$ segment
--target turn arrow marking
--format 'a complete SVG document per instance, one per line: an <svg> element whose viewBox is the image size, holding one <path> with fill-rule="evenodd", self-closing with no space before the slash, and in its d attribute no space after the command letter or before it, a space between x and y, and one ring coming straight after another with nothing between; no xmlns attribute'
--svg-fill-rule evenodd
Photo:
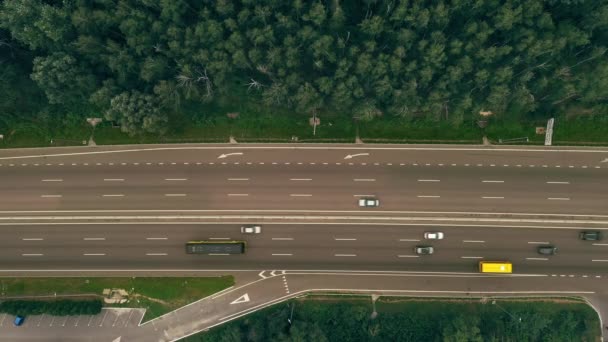
<svg viewBox="0 0 608 342"><path fill-rule="evenodd" d="M218 156L218 159L223 159L229 156L236 155L243 155L243 153L241 152L234 152L236 153L220 154L222 155Z"/></svg>
<svg viewBox="0 0 608 342"><path fill-rule="evenodd" d="M350 155L350 154L344 157L344 159L352 159L353 157L362 156L369 156L369 153L358 153L360 154L356 154Z"/></svg>
<svg viewBox="0 0 608 342"><path fill-rule="evenodd" d="M251 300L246 292L245 294L235 300L230 303L231 305L234 304L238 304L248 302Z"/></svg>

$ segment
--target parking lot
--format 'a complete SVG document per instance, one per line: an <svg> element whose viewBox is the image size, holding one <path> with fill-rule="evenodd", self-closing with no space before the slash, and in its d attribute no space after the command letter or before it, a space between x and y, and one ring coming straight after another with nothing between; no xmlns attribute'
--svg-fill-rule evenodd
<svg viewBox="0 0 608 342"><path fill-rule="evenodd" d="M119 308L103 308L100 314L96 315L62 316L51 316L46 314L33 316L27 316L24 322L20 327L13 324L15 317L7 314L0 314L0 340L11 339L19 339L23 340L32 339L39 339L45 337L57 337L59 341L65 338L81 338L86 337L92 339L103 337L118 336L130 329L138 326L143 317L145 310L143 309Z"/></svg>

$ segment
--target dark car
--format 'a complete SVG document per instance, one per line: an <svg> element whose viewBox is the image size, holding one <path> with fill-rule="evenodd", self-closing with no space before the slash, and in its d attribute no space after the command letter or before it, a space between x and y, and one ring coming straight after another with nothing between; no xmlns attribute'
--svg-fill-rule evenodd
<svg viewBox="0 0 608 342"><path fill-rule="evenodd" d="M23 316L16 316L14 321L14 325L16 326L20 326L24 323L25 317Z"/></svg>
<svg viewBox="0 0 608 342"><path fill-rule="evenodd" d="M433 254L434 250L435 249L431 246L416 246L414 250L416 254L421 255L429 255Z"/></svg>
<svg viewBox="0 0 608 342"><path fill-rule="evenodd" d="M592 241L596 241L601 240L601 233L598 231L584 231L579 233L579 238L582 240Z"/></svg>
<svg viewBox="0 0 608 342"><path fill-rule="evenodd" d="M548 245L549 246L539 246L537 250L539 254L546 255L555 255L557 252L557 247Z"/></svg>

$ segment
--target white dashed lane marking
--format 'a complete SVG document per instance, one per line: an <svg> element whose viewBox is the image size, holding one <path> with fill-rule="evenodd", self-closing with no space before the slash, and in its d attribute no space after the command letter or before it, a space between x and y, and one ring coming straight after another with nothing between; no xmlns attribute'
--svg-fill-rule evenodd
<svg viewBox="0 0 608 342"><path fill-rule="evenodd" d="M500 180L482 180L482 183L504 183L504 181Z"/></svg>
<svg viewBox="0 0 608 342"><path fill-rule="evenodd" d="M64 180L62 179L43 179L42 182L61 182Z"/></svg>
<svg viewBox="0 0 608 342"><path fill-rule="evenodd" d="M440 182L440 180L436 179L418 179L418 182Z"/></svg>
<svg viewBox="0 0 608 342"><path fill-rule="evenodd" d="M103 197L124 197L124 194L105 194L103 195L101 196Z"/></svg>
<svg viewBox="0 0 608 342"><path fill-rule="evenodd" d="M570 182L566 181L548 181L545 183L550 184L570 184Z"/></svg>
<svg viewBox="0 0 608 342"><path fill-rule="evenodd" d="M42 198L58 198L62 197L62 195L41 195Z"/></svg>
<svg viewBox="0 0 608 342"><path fill-rule="evenodd" d="M550 197L546 199L551 200L555 200L566 201L570 200L570 198L558 197Z"/></svg>
<svg viewBox="0 0 608 342"><path fill-rule="evenodd" d="M125 180L121 178L120 178L105 178L104 181L109 182L121 182Z"/></svg>

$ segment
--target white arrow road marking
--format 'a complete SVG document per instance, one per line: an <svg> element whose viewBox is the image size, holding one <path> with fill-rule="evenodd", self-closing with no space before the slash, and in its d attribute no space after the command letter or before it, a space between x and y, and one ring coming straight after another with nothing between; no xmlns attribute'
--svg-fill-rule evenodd
<svg viewBox="0 0 608 342"><path fill-rule="evenodd" d="M243 153L241 152L234 152L236 153L220 154L222 155L218 156L218 159L223 159L229 156L236 155L243 155Z"/></svg>
<svg viewBox="0 0 608 342"><path fill-rule="evenodd" d="M245 294L235 300L230 303L231 305L234 304L238 304L248 302L251 300L246 292Z"/></svg>
<svg viewBox="0 0 608 342"><path fill-rule="evenodd" d="M353 157L362 156L369 156L369 153L358 153L360 154L356 154L350 155L350 154L344 157L344 159L352 159Z"/></svg>

